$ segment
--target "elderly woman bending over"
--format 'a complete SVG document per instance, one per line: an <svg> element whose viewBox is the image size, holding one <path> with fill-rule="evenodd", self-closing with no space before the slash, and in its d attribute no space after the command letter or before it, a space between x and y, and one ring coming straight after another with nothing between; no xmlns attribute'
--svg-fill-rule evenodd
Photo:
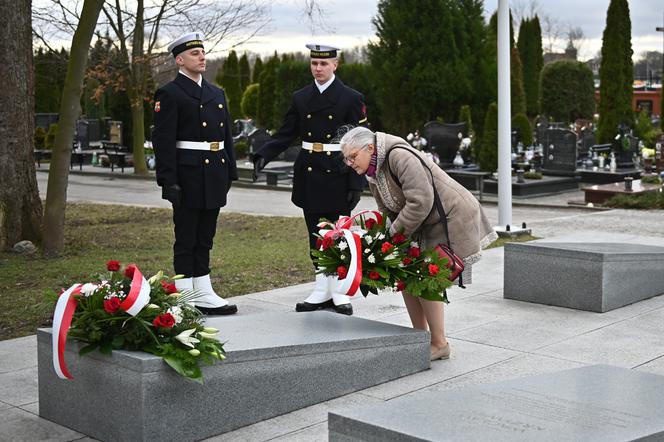
<svg viewBox="0 0 664 442"><path fill-rule="evenodd" d="M479 260L482 248L494 241L497 237L476 198L435 164L401 138L380 132L375 133L365 127L357 127L347 132L340 141L345 163L358 174L366 174L370 189L380 210L386 213L391 221L390 233L401 232L419 242L421 248L428 249L448 241L438 213L434 206L434 187L440 198L447 217L450 244L455 253L464 259L465 269L462 275L464 283L471 283L472 264ZM449 358L451 348L445 337L443 303L416 298L404 292L403 297L414 328L431 331L431 360Z"/></svg>

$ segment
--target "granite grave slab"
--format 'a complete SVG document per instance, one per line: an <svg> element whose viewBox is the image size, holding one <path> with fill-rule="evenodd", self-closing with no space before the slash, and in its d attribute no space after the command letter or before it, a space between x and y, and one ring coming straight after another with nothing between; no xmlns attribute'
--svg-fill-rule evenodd
<svg viewBox="0 0 664 442"><path fill-rule="evenodd" d="M556 441L612 442L664 440L664 421L661 410L664 405L664 376L604 365L595 365L458 390L419 392L381 404L328 413L329 442L366 442L480 441L507 442Z"/></svg>
<svg viewBox="0 0 664 442"><path fill-rule="evenodd" d="M504 298L597 312L604 312L659 295L664 293L664 247L637 244L615 243L575 243L538 242L534 243L509 243L504 246Z"/></svg>
<svg viewBox="0 0 664 442"><path fill-rule="evenodd" d="M429 368L429 336L426 332L379 322L327 312L296 313L292 312L209 318L206 324L220 329L220 338L225 341L229 359L213 366L203 366L204 384L199 384L179 376L159 358L143 352L114 351L110 358L97 353L79 357L77 351L80 344L70 340L65 356L74 380L60 380L52 369L51 329L39 329L38 337L39 416L103 441L193 441L216 435Z"/></svg>

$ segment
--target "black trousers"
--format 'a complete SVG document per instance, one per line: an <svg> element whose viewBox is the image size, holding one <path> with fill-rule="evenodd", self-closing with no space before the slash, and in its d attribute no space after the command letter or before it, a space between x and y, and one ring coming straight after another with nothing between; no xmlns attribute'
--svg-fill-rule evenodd
<svg viewBox="0 0 664 442"><path fill-rule="evenodd" d="M219 208L211 209L195 209L181 206L173 209L173 216L175 236L174 250L174 269L176 274L181 274L187 277L196 277L210 274L209 261L209 255L213 245L213 241L216 231L217 220L220 210Z"/></svg>
<svg viewBox="0 0 664 442"><path fill-rule="evenodd" d="M320 222L320 218L324 218L332 222L336 222L341 215L349 216L351 212L337 213L309 213L306 211L304 211L304 216L308 231L309 243L310 250L316 247L316 237L313 236L313 233L318 233L319 229L316 225ZM310 254L311 258L313 262L313 255Z"/></svg>

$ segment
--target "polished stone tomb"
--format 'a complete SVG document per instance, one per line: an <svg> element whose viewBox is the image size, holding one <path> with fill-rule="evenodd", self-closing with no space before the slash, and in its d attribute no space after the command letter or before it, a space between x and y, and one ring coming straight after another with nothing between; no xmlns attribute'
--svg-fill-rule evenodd
<svg viewBox="0 0 664 442"><path fill-rule="evenodd" d="M604 312L659 295L664 293L664 247L636 244L614 243L576 243L537 242L533 243L509 243L504 246L504 298L597 312Z"/></svg>
<svg viewBox="0 0 664 442"><path fill-rule="evenodd" d="M218 328L228 354L227 361L203 367L204 385L179 376L158 357L142 352L114 351L110 358L96 352L79 358L77 352L80 344L69 340L65 358L74 380L60 380L52 369L51 329L39 329L38 337L39 416L98 439L107 441L193 441L212 436L423 370L429 368L429 336L426 332L384 323L327 312L294 313L267 313L209 318L206 325Z"/></svg>
<svg viewBox="0 0 664 442"><path fill-rule="evenodd" d="M329 442L421 442L428 441L557 442L576 441L593 442L664 441L664 420L661 415L664 404L664 376L604 365L594 365L458 390L418 392L377 405L330 412L328 419Z"/></svg>

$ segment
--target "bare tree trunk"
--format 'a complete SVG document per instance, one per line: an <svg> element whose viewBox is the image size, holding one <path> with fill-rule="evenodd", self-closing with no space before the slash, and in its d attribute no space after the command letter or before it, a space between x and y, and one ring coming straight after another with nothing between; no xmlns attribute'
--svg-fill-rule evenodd
<svg viewBox="0 0 664 442"><path fill-rule="evenodd" d="M144 34L145 30L144 15L144 5L143 0L137 0L136 18L132 46L132 55L130 80L131 84L129 94L131 102L133 146L134 170L135 174L146 175L148 172L145 160L144 149L145 134L144 127L144 110L143 101L145 94L147 80L146 69L146 57L144 54Z"/></svg>
<svg viewBox="0 0 664 442"><path fill-rule="evenodd" d="M31 21L31 0L18 0L14 2L0 1L0 15L3 19L3 24L0 28L0 57L3 61L0 65L0 78L4 79L0 91L0 171L0 250L10 249L16 242L26 239L39 242L41 235L42 206L37 185L33 151L34 121L34 84Z"/></svg>
<svg viewBox="0 0 664 442"><path fill-rule="evenodd" d="M103 0L85 0L78 25L73 37L70 55L59 115L59 122L50 167L43 227L44 239L44 255L49 256L57 256L62 252L64 245L64 226L70 158L76 120L80 114L80 100L91 39L103 4Z"/></svg>

